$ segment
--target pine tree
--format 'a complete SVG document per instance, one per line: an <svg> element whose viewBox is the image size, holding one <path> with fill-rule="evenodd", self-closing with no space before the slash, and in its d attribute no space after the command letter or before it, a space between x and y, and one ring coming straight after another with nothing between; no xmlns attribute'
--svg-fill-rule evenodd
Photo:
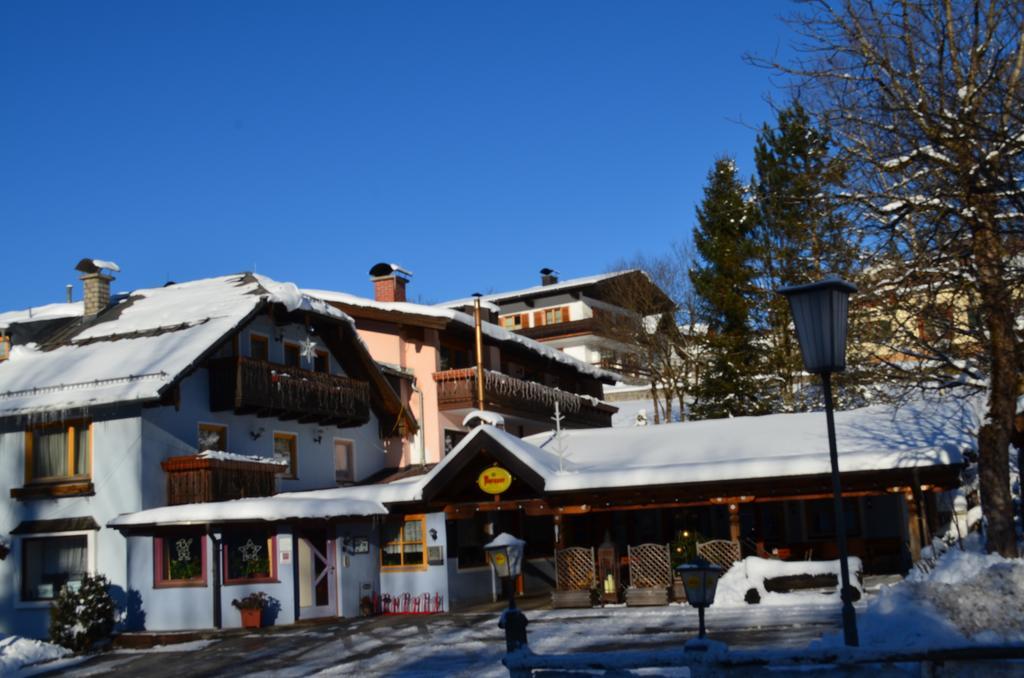
<svg viewBox="0 0 1024 678"><path fill-rule="evenodd" d="M753 297L755 272L750 263L755 251L752 237L750 212L735 164L729 157L718 159L709 174L703 200L697 211L697 226L694 232L694 241L700 262L691 272L691 279L699 301L698 313L706 326L707 367L695 390L694 416L699 419L754 414L761 411L761 399L755 378L760 360L750 319Z"/></svg>
<svg viewBox="0 0 1024 678"><path fill-rule="evenodd" d="M772 411L790 411L804 409L805 405L794 396L802 371L799 347L791 327L788 303L775 292L780 287L811 282L832 274L850 279L858 248L848 235L847 221L828 190L842 179L842 168L830 154L830 138L827 131L815 127L799 101L795 101L779 111L775 127L764 124L755 145L754 226L759 293L755 313L755 326L765 339L765 385L770 394Z"/></svg>

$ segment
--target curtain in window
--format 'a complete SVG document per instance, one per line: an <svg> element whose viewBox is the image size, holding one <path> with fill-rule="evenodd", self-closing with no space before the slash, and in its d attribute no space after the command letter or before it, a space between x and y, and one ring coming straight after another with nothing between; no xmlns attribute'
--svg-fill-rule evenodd
<svg viewBox="0 0 1024 678"><path fill-rule="evenodd" d="M75 536L28 539L23 540L22 596L23 600L37 600L54 598L64 584L77 585L87 570L87 538L84 534Z"/></svg>
<svg viewBox="0 0 1024 678"><path fill-rule="evenodd" d="M74 474L78 475L89 475L89 461L91 453L91 442L90 430L88 426L76 427L75 456L74 462L75 464Z"/></svg>
<svg viewBox="0 0 1024 678"><path fill-rule="evenodd" d="M33 445L33 477L57 477L70 475L67 468L67 432L63 429L55 430L40 430L34 432Z"/></svg>

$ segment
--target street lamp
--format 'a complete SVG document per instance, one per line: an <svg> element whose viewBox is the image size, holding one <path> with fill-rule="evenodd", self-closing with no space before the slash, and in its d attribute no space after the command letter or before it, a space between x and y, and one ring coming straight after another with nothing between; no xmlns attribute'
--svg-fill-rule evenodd
<svg viewBox="0 0 1024 678"><path fill-rule="evenodd" d="M527 645L526 625L528 621L523 613L517 608L515 600L515 578L520 576L526 542L503 532L483 547L489 562L494 567L496 574L505 580L508 593L508 609L503 613L499 622L499 628L505 629L507 652L513 652Z"/></svg>
<svg viewBox="0 0 1024 678"><path fill-rule="evenodd" d="M698 608L699 614L699 639L706 638L704 609L713 604L719 579L724 569L717 565L699 559L695 562L681 564L675 568L682 580L687 600L690 605Z"/></svg>
<svg viewBox="0 0 1024 678"><path fill-rule="evenodd" d="M842 614L845 644L856 647L859 643L849 579L848 555L846 525L842 502L832 398L831 373L844 371L846 366L845 353L848 324L848 296L857 291L853 285L836 277L829 277L814 283L783 288L777 291L788 298L806 372L820 375L823 383L831 466L835 522L840 559Z"/></svg>

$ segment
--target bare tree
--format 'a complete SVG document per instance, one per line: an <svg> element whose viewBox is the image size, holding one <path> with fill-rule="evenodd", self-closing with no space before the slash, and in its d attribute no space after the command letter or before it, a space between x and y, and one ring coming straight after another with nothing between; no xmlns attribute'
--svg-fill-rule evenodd
<svg viewBox="0 0 1024 678"><path fill-rule="evenodd" d="M879 273L879 308L900 296L923 312L902 320L914 331L894 334L890 363L905 370L911 364L920 384L944 385L956 381L988 392L987 412L978 436L981 503L988 523L988 548L1004 555L1016 555L1008 458L1020 376L1024 368L1024 340L1018 321L1022 313L1024 215L1024 4L1014 0L905 0L882 4L866 0L810 0L790 23L800 36L797 58L788 64L759 61L793 77L802 99L832 133L847 172L844 194L875 257L867 263ZM921 327L916 318L923 315L929 327Z"/></svg>
<svg viewBox="0 0 1024 678"><path fill-rule="evenodd" d="M672 421L674 403L678 403L679 412L684 413L701 367L702 333L695 319L696 302L689 280L691 253L686 245L675 245L666 253L659 256L639 256L619 262L612 270L639 269L647 276L621 276L608 281L608 300L626 311L621 313L604 313L597 315L601 333L624 347L610 366L630 378L650 385L656 423ZM651 294L651 281L665 293L667 300Z"/></svg>

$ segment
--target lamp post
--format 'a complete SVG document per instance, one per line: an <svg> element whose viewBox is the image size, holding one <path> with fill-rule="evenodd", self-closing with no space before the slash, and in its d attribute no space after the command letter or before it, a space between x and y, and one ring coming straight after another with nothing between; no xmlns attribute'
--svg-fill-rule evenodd
<svg viewBox="0 0 1024 678"><path fill-rule="evenodd" d="M525 547L525 542L506 533L502 533L483 547L489 561L498 576L502 577L506 583L508 594L508 609L503 613L499 622L499 628L505 629L507 652L513 652L527 646L526 626L528 621L523 613L517 608L515 600L515 578L520 575Z"/></svg>
<svg viewBox="0 0 1024 678"><path fill-rule="evenodd" d="M705 627L705 608L713 604L717 588L718 580L724 568L703 560L698 560L691 563L685 563L675 568L682 580L687 600L690 605L698 608L699 616L699 638L703 640L706 636Z"/></svg>
<svg viewBox="0 0 1024 678"><path fill-rule="evenodd" d="M830 456L836 533L840 557L842 616L845 643L849 646L857 646L859 642L849 580L847 530L843 508L838 463L831 384L831 373L844 371L846 366L845 354L848 325L848 297L857 290L853 285L836 277L830 277L814 283L788 287L778 290L789 302L806 372L821 375L824 395Z"/></svg>

